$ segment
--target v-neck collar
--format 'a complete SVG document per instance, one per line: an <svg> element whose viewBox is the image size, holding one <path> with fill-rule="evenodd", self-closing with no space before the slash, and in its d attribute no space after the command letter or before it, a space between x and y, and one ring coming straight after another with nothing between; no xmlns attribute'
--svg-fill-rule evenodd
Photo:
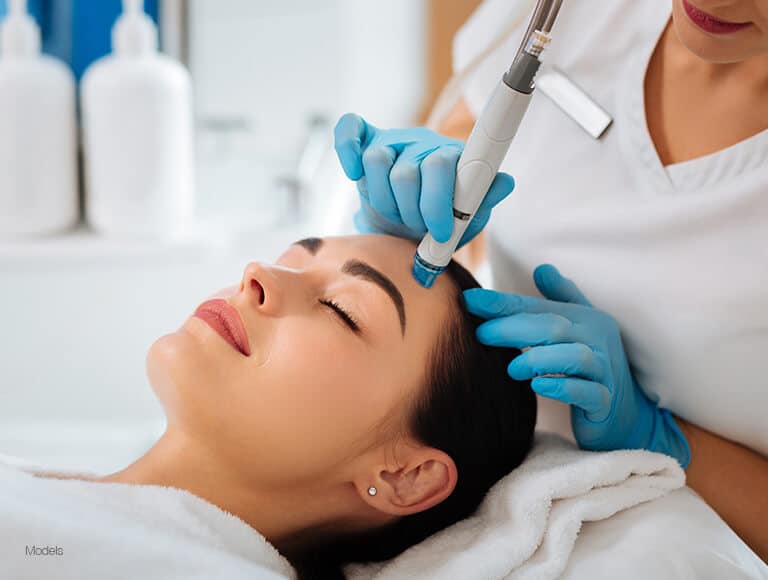
<svg viewBox="0 0 768 580"><path fill-rule="evenodd" d="M664 166L659 156L648 128L645 95L645 77L651 59L671 17L671 7L652 11L653 22L647 27L647 32L633 57L628 59L618 101L617 120L624 126L622 147L627 155L633 156L633 162L628 165L640 173L637 178L648 183L657 193L691 192L763 168L768 161L768 128L735 144L710 154L689 160Z"/></svg>

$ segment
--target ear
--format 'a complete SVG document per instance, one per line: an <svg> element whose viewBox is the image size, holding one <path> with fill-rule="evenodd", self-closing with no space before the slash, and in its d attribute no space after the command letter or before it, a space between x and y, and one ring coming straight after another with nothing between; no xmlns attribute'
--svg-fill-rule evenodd
<svg viewBox="0 0 768 580"><path fill-rule="evenodd" d="M423 446L408 446L406 452L398 453L400 461L397 467L379 465L367 472L367 476L358 478L355 482L359 495L369 505L384 513L401 516L417 513L428 509L442 502L454 491L458 478L457 469L451 457L439 449ZM376 487L376 495L370 495L368 491L372 487Z"/></svg>

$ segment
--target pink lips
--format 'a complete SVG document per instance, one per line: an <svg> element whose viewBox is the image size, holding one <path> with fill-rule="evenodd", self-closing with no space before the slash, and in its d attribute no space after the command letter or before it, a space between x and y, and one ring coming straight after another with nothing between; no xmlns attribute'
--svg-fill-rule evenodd
<svg viewBox="0 0 768 580"><path fill-rule="evenodd" d="M195 311L194 316L204 321L233 347L245 356L250 356L251 352L248 337L242 320L237 310L224 299L211 299L201 304Z"/></svg>
<svg viewBox="0 0 768 580"><path fill-rule="evenodd" d="M720 20L704 12L691 4L686 0L682 0L683 7L690 20L700 28L705 31L714 34L727 34L736 32L750 26L751 22L741 23L733 23Z"/></svg>

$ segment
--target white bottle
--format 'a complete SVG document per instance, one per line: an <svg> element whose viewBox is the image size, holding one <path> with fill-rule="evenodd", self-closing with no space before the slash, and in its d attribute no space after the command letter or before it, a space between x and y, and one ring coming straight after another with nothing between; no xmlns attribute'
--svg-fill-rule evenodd
<svg viewBox="0 0 768 580"><path fill-rule="evenodd" d="M194 210L193 171L193 123L191 79L181 64L157 51L158 39L156 26L143 11L143 0L123 0L123 12L112 29L112 53L92 64L82 78L81 97L85 167L85 200L87 221L99 232L122 237L147 238L174 238L184 234Z"/></svg>
<svg viewBox="0 0 768 580"><path fill-rule="evenodd" d="M0 236L54 233L72 226L78 219L75 89L73 75L64 63L40 53L40 29L26 11L26 0L10 0L8 17L0 24Z"/></svg>

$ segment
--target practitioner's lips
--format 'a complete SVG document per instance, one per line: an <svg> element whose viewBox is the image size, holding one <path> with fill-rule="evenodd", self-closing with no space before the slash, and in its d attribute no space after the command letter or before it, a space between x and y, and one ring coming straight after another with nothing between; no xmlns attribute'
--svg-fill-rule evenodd
<svg viewBox="0 0 768 580"><path fill-rule="evenodd" d="M697 26L706 32L714 34L727 34L736 32L750 26L751 22L738 23L722 21L694 6L686 0L681 0L684 10L691 21Z"/></svg>
<svg viewBox="0 0 768 580"><path fill-rule="evenodd" d="M237 310L224 299L217 298L209 300L203 303L196 309L194 316L204 321L228 343L242 354L249 357L251 353L248 336L241 318Z"/></svg>

